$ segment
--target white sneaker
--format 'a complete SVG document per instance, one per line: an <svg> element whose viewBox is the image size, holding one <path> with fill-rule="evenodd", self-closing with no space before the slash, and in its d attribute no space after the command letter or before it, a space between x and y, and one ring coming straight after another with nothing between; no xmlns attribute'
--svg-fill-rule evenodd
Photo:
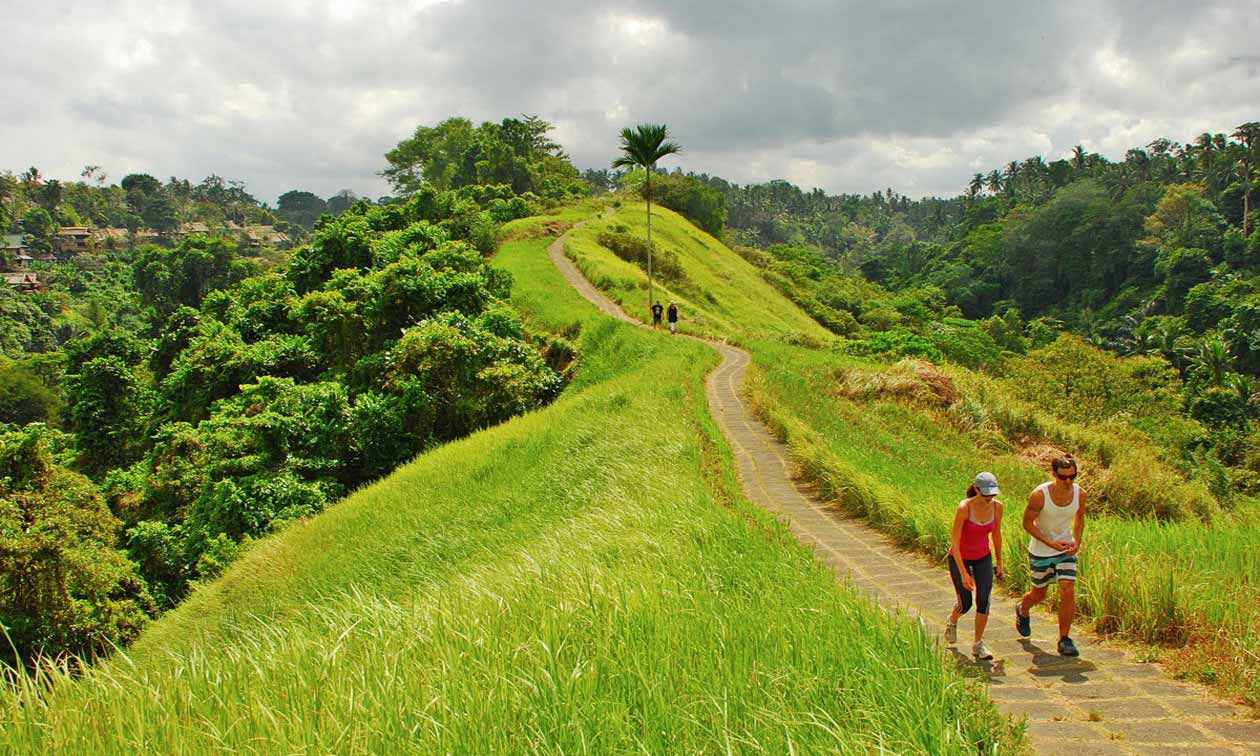
<svg viewBox="0 0 1260 756"><path fill-rule="evenodd" d="M953 644L957 642L957 623L953 624L947 624L944 632L944 636L947 643Z"/></svg>
<svg viewBox="0 0 1260 756"><path fill-rule="evenodd" d="M977 660L990 660L994 658L992 653L988 651L988 650L982 641L974 643L973 648L973 654Z"/></svg>

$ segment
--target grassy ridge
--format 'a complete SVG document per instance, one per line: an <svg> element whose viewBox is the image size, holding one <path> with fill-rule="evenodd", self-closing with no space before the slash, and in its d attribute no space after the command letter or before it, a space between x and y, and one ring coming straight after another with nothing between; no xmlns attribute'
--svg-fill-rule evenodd
<svg viewBox="0 0 1260 756"><path fill-rule="evenodd" d="M788 337L828 341L830 333L759 276L755 268L708 234L695 227L673 211L658 206L653 208L653 244L660 252L677 255L687 276L683 281L656 280L658 301L679 301L682 319L678 328L684 332L741 343L757 337ZM593 222L575 232L565 250L581 271L632 316L648 320L646 276L638 266L613 256L599 244L599 234L621 228L638 237L646 236L646 208L642 202L627 202L612 217Z"/></svg>
<svg viewBox="0 0 1260 756"><path fill-rule="evenodd" d="M881 371L881 365L829 349L793 344L792 328L764 316L766 306L775 313L788 310L756 287L764 284L752 266L713 268L712 258L739 259L716 242L694 243L700 233L674 214L653 211L653 233L664 254L676 254L690 281L721 282L722 291L758 291L756 297L736 299L720 293L715 300L732 306L721 310L704 298L690 297L683 307L699 320L701 332L723 335L748 347L754 358L748 385L758 412L788 441L800 469L830 497L906 544L945 558L954 507L974 473L984 468L995 472L1002 483L1007 510L1004 532L1008 589L1027 589L1026 536L1019 522L1028 493L1047 478L1046 472L1011 450L953 426L937 414L903 401L852 401L837 389L837 372L849 369ZM1153 520L1091 516L1080 558L1083 578L1078 593L1083 614L1103 629L1141 642L1170 644L1160 655L1176 669L1260 707L1260 557L1260 512L1249 504L1234 513L1221 515L1208 527L1196 521L1158 523ZM623 299L636 296L645 279L642 272L596 244L597 229L572 254L586 275ZM620 209L615 220L643 235L642 205ZM1143 483L1141 470L1129 471L1139 495L1169 495ZM1027 412L1017 407L976 407L982 413ZM1084 464L1081 482L1088 488L1092 471ZM794 332L821 338L818 327ZM962 368L946 369L964 383ZM763 323L761 328L743 329L743 323Z"/></svg>
<svg viewBox="0 0 1260 756"><path fill-rule="evenodd" d="M548 408L433 451L320 515L265 541L226 573L152 628L132 650L41 697L29 689L0 699L0 750L14 753L541 752L876 750L930 753L994 752L1014 748L1013 734L974 688L948 669L918 625L886 615L837 583L780 525L739 497L726 449L706 411L701 379L717 357L701 344L667 339L598 317L574 295L545 260L545 238L507 244L498 261L517 277L517 302L537 325L581 323L582 371L573 389Z"/></svg>

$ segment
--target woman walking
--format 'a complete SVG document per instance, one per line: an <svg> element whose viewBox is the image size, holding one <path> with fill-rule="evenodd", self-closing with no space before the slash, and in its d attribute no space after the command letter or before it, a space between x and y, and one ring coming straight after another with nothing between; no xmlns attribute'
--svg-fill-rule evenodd
<svg viewBox="0 0 1260 756"><path fill-rule="evenodd" d="M948 556L949 568L957 599L946 626L946 640L951 643L957 642L957 623L960 616L967 613L973 605L973 592L976 611L973 652L977 660L990 660L994 657L983 644L983 635L987 624L994 578L1002 576L1001 530L1002 504L994 497L1000 493L995 475L989 472L980 472L956 509L953 527L951 548Z"/></svg>

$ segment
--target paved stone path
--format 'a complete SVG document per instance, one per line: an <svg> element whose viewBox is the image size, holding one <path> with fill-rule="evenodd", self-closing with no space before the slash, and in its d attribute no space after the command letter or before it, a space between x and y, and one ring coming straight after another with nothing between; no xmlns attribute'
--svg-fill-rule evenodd
<svg viewBox="0 0 1260 756"><path fill-rule="evenodd" d="M959 642L946 647L959 664L988 679L989 697L1007 714L1026 717L1029 740L1038 753L1068 756L1078 754L1260 754L1260 722L1247 719L1244 710L1215 700L1203 689L1170 679L1157 665L1136 663L1127 652L1085 635L1076 638L1082 656L1072 659L1056 655L1057 620L1049 613L1033 613L1033 637L1020 639L1013 627L1014 599L995 595L985 641L997 660L979 664L970 655L973 613L959 622ZM721 353L722 363L706 378L706 392L711 410L732 448L740 479L748 499L782 516L799 539L813 548L844 579L876 598L883 607L918 617L930 631L940 634L955 598L944 566L896 547L886 537L856 520L836 514L795 480L789 453L752 414L740 393L750 356L747 352L723 343L707 342ZM586 280L562 250L567 233L550 245L547 253L574 288L607 315L642 327Z"/></svg>

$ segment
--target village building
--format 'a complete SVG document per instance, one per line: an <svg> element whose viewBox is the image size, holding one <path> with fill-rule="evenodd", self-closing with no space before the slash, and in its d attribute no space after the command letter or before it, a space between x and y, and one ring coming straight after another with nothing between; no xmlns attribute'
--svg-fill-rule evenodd
<svg viewBox="0 0 1260 756"><path fill-rule="evenodd" d="M7 285L23 293L35 293L44 291L44 286L38 278L36 274L29 272L18 271L10 272L0 273Z"/></svg>
<svg viewBox="0 0 1260 756"><path fill-rule="evenodd" d="M0 272L5 272L13 270L24 270L29 262L33 259L29 254L25 242L25 237L21 234L7 234L0 237Z"/></svg>
<svg viewBox="0 0 1260 756"><path fill-rule="evenodd" d="M64 226L59 229L55 238L54 245L57 252L61 255L71 255L89 251L91 249L94 236L93 232L90 228L82 226Z"/></svg>

